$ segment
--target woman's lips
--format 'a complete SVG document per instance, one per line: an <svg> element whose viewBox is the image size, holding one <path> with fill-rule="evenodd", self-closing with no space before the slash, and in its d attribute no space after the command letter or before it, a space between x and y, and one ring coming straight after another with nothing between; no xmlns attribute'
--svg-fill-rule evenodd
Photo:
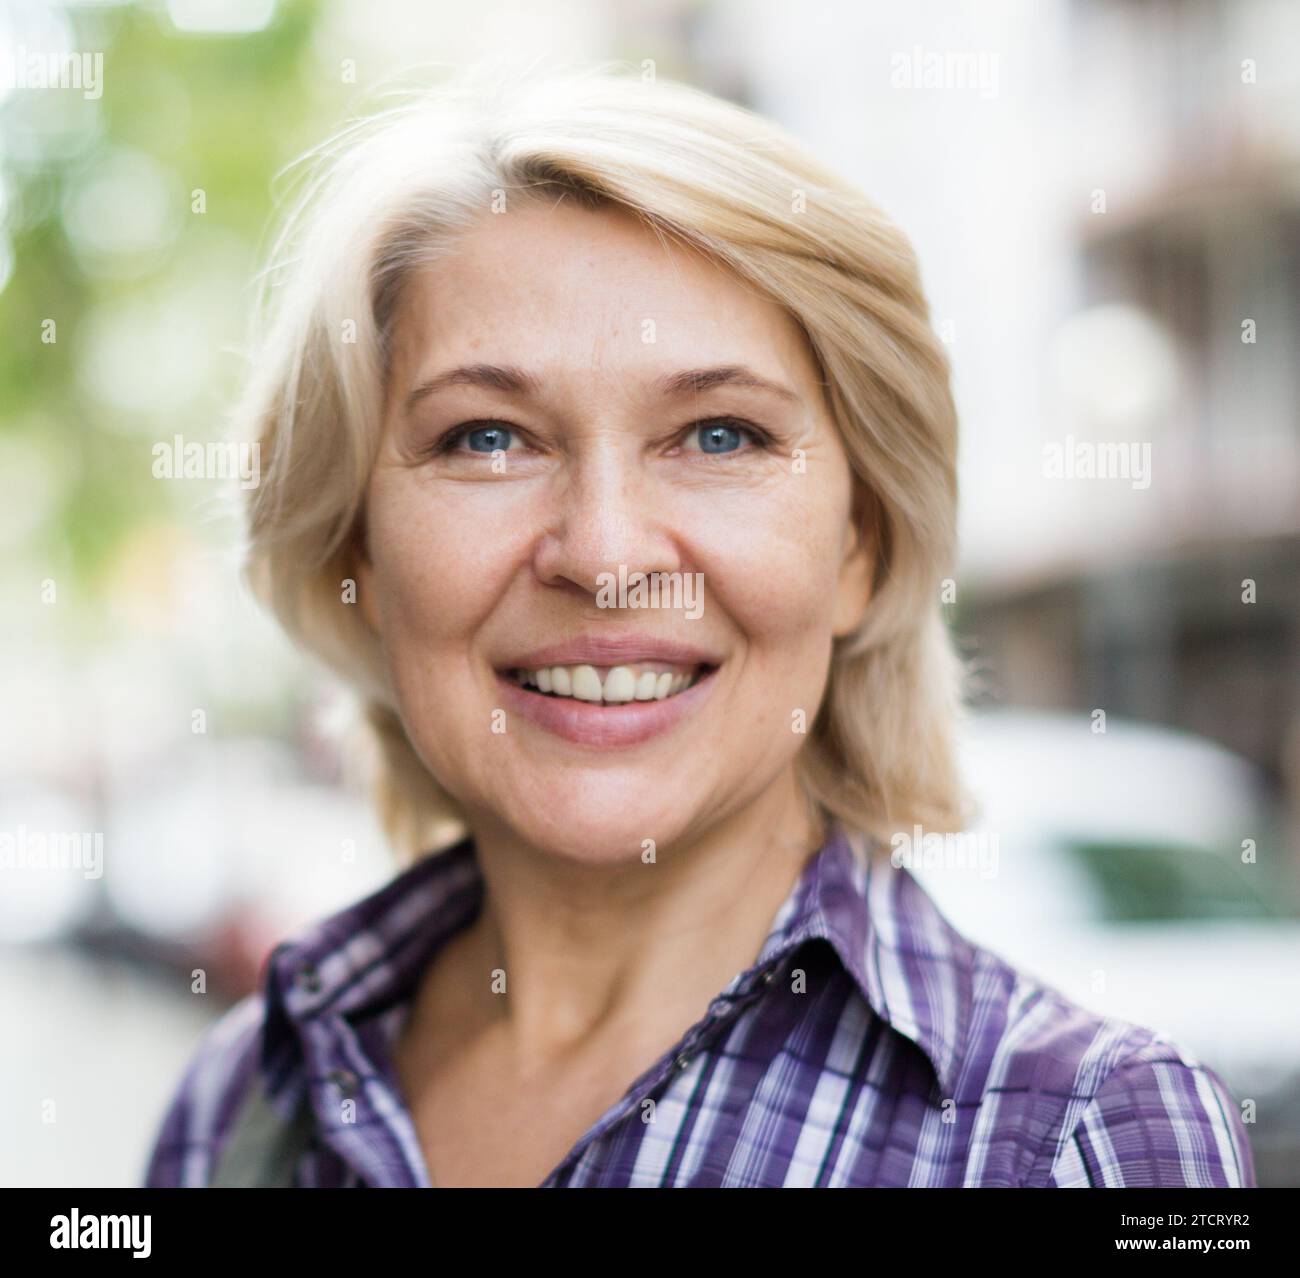
<svg viewBox="0 0 1300 1278"><path fill-rule="evenodd" d="M505 707L547 731L576 744L600 748L609 748L636 745L668 731L684 719L710 695L717 669L711 669L688 688L663 700L609 703L584 701L569 697L555 697L521 686L503 673L497 672L497 683Z"/></svg>

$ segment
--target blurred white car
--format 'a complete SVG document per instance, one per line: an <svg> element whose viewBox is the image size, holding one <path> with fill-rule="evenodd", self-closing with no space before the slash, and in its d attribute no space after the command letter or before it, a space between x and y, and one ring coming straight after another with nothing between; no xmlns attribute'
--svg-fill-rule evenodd
<svg viewBox="0 0 1300 1278"><path fill-rule="evenodd" d="M1219 1072L1239 1100L1257 1101L1257 1122L1249 1129L1261 1184L1300 1184L1300 915L1295 900L1296 868L1277 833L1273 803L1254 766L1208 741L1171 730L1109 719L1104 733L1094 733L1089 716L1000 711L973 714L961 745L965 776L983 810L962 841L952 840L906 862L957 930L1089 1008L1162 1031Z"/></svg>

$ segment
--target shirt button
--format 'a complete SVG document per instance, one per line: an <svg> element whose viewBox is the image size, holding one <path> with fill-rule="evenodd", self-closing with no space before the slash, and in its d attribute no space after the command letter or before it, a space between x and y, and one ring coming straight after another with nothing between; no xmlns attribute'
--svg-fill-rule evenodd
<svg viewBox="0 0 1300 1278"><path fill-rule="evenodd" d="M318 971L314 964L308 963L297 972L296 981L299 987L310 993L318 993L322 987L321 979Z"/></svg>
<svg viewBox="0 0 1300 1278"><path fill-rule="evenodd" d="M355 1073L347 1069L336 1069L329 1072L329 1080L340 1092L344 1098L351 1098L354 1094L359 1080Z"/></svg>
<svg viewBox="0 0 1300 1278"><path fill-rule="evenodd" d="M765 972L762 979L764 984L771 984L775 979L777 975L777 970L774 968Z"/></svg>
<svg viewBox="0 0 1300 1278"><path fill-rule="evenodd" d="M675 1065L678 1070L685 1070L689 1065L691 1058L688 1053L681 1053L676 1058Z"/></svg>

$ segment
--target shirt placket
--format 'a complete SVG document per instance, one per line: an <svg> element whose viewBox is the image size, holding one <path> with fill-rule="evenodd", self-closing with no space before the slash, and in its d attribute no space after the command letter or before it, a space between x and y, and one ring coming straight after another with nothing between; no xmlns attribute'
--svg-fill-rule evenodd
<svg viewBox="0 0 1300 1278"><path fill-rule="evenodd" d="M711 1001L704 1017L687 1031L682 1040L656 1063L652 1073L642 1076L626 1095L597 1121L542 1183L541 1188L553 1188L561 1184L592 1144L608 1135L657 1093L663 1085L686 1071L701 1052L723 1031L735 1023L743 1012L761 1000L775 980L786 957L784 952L769 959L765 967L752 969L739 977L729 988Z"/></svg>
<svg viewBox="0 0 1300 1278"><path fill-rule="evenodd" d="M350 1175L368 1187L420 1187L428 1185L422 1159L417 1156L418 1140L409 1115L382 1072L370 1058L354 1028L339 1014L308 1016L298 1022L309 1093L320 1141L343 1165L345 1182ZM299 989L316 996L321 990L320 977L313 965L307 963L294 976ZM343 1108L350 1100L354 1111Z"/></svg>

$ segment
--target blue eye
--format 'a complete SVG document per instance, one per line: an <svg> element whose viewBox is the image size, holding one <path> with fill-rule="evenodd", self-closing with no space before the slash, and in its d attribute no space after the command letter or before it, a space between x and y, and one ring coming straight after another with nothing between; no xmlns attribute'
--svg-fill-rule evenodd
<svg viewBox="0 0 1300 1278"><path fill-rule="evenodd" d="M490 455L499 450L508 452L515 432L503 423L488 421L478 424L468 422L451 429L428 450L431 455L448 455L468 451ZM462 448L462 444L468 440L468 449Z"/></svg>
<svg viewBox="0 0 1300 1278"><path fill-rule="evenodd" d="M467 440L471 451L490 453L498 450L507 451L511 437L510 430L502 426L490 425L469 430L463 438Z"/></svg>
<svg viewBox="0 0 1300 1278"><path fill-rule="evenodd" d="M754 432L742 425L733 423L728 420L716 420L697 424L692 430L691 435L698 434L701 452L717 454L739 451L742 447L744 438L754 439Z"/></svg>

